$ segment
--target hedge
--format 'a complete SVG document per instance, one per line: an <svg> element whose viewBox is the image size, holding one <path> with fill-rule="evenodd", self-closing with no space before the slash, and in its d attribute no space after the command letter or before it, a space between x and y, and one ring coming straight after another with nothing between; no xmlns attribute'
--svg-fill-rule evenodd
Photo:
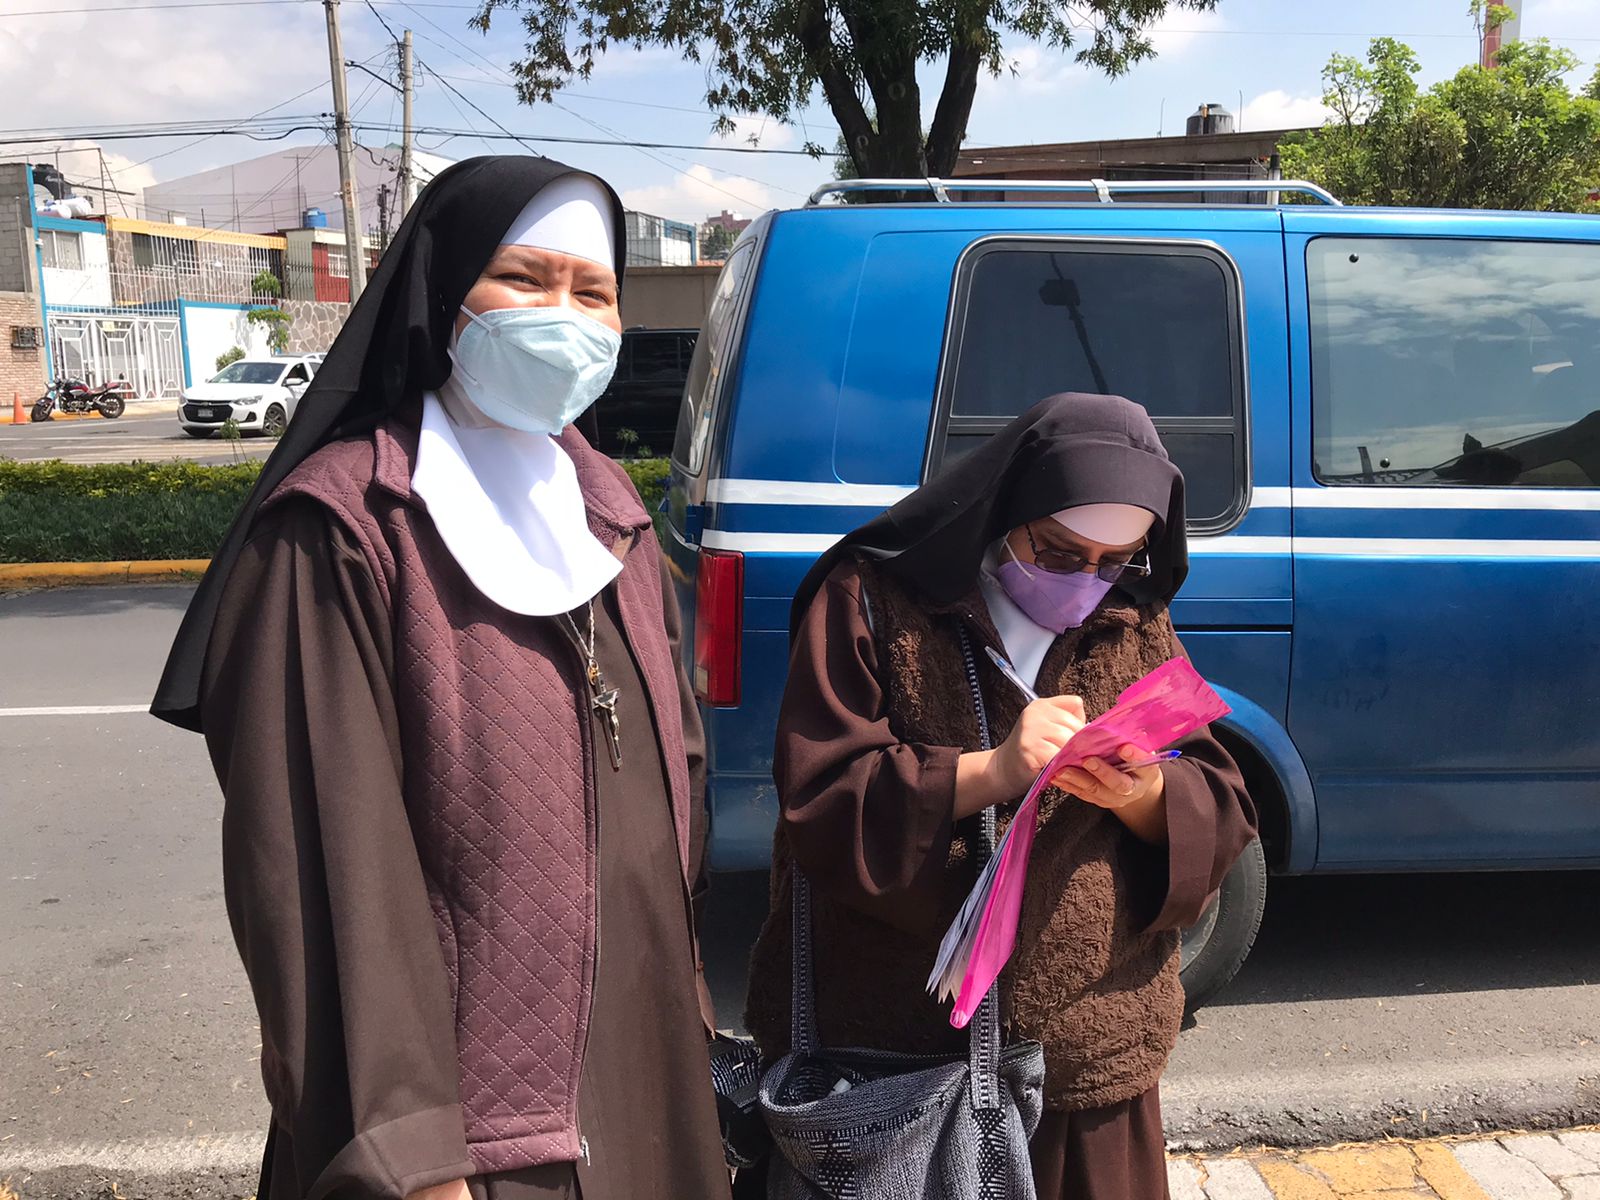
<svg viewBox="0 0 1600 1200"><path fill-rule="evenodd" d="M57 461L22 463L0 459L0 562L75 562L210 558L260 472L262 463L254 461L214 466L183 462L82 465ZM669 468L663 459L640 459L622 463L640 491L648 512L654 515L663 495Z"/></svg>

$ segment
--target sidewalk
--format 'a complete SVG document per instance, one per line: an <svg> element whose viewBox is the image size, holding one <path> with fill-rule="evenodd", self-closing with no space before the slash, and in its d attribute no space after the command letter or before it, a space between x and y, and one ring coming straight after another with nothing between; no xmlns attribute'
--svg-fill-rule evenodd
<svg viewBox="0 0 1600 1200"><path fill-rule="evenodd" d="M1222 1157L1174 1156L1168 1165L1172 1200L1380 1200L1402 1200L1410 1196L1426 1200L1600 1200L1600 1130L1534 1133L1414 1142L1393 1142L1303 1151L1261 1151Z"/></svg>

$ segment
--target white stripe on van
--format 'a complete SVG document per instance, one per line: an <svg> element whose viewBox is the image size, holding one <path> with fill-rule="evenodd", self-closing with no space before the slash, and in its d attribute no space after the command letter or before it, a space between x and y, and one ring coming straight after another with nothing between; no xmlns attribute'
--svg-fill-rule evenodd
<svg viewBox="0 0 1600 1200"><path fill-rule="evenodd" d="M889 507L916 490L909 486L723 478L710 480L707 490L707 502L761 505L811 505Z"/></svg>
<svg viewBox="0 0 1600 1200"><path fill-rule="evenodd" d="M1250 509L1284 509L1293 506L1306 508L1368 510L1600 511L1600 489L1477 488L1429 487L1257 487L1252 492ZM707 495L708 502L756 505L812 505L887 508L916 490L909 486L728 478L709 481Z"/></svg>
<svg viewBox="0 0 1600 1200"><path fill-rule="evenodd" d="M1548 488L1442 488L1429 485L1424 487L1297 487L1292 490L1293 505L1300 508L1345 509L1583 511L1600 511L1600 490L1575 490ZM1256 494L1285 492L1291 489L1258 489Z"/></svg>
<svg viewBox="0 0 1600 1200"><path fill-rule="evenodd" d="M1190 554L1203 555L1288 555L1292 549L1291 538L1286 536L1258 536L1238 535L1214 537L1192 537L1188 539L1187 547Z"/></svg>
<svg viewBox="0 0 1600 1200"><path fill-rule="evenodd" d="M1600 540L1427 539L1298 537L1293 539L1293 551L1299 555L1413 558L1469 559L1600 559Z"/></svg>
<svg viewBox="0 0 1600 1200"><path fill-rule="evenodd" d="M1281 556L1293 553L1341 557L1473 559L1600 559L1600 540L1423 539L1385 538L1340 538L1230 535L1191 538L1187 544L1191 554L1205 556ZM796 553L821 554L833 546L844 535L826 534L704 531L701 544L707 548L753 553Z"/></svg>

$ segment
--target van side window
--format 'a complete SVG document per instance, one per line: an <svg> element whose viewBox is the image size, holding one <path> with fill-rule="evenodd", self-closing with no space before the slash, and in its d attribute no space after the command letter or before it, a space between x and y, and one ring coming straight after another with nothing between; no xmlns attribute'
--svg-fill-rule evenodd
<svg viewBox="0 0 1600 1200"><path fill-rule="evenodd" d="M691 358L672 459L691 475L698 475L703 468L715 411L731 350L737 312L748 288L755 256L755 242L746 242L736 248L722 267L707 317Z"/></svg>
<svg viewBox="0 0 1600 1200"><path fill-rule="evenodd" d="M1239 287L1233 263L1215 249L1198 244L1122 243L1062 240L1006 239L980 243L959 266L950 335L929 470L974 447L1014 416L1051 394L1076 391L1118 394L1137 401L1150 412L1171 455L1185 473L1191 529L1218 532L1238 520L1245 496L1244 397Z"/></svg>
<svg viewBox="0 0 1600 1200"><path fill-rule="evenodd" d="M1600 486L1600 268L1600 245L1477 239L1325 238L1308 243L1307 266L1312 358L1312 430L1315 475L1324 485Z"/></svg>

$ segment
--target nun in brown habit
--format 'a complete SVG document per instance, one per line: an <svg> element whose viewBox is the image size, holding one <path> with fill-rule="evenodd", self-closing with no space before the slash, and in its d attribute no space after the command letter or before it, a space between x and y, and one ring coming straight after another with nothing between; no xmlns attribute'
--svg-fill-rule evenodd
<svg viewBox="0 0 1600 1200"><path fill-rule="evenodd" d="M648 516L628 478L572 426L609 380L620 341L622 210L609 186L544 158L471 159L442 174L420 197L350 318L197 593L172 653L153 711L205 736L222 789L225 902L261 1019L262 1073L272 1115L259 1191L262 1200L486 1200L694 1198L728 1194L706 1051L709 1005L698 972L691 904L702 876L702 734L678 656L678 617Z"/></svg>
<svg viewBox="0 0 1600 1200"><path fill-rule="evenodd" d="M1145 673L1181 653L1167 610L1186 573L1183 483L1142 407L1113 396L1063 395L1041 402L980 448L827 553L802 583L793 605L791 669L779 719L774 770L782 812L774 853L772 911L754 952L748 1022L766 1055L785 1053L789 1038L791 870L798 865L813 881L817 1016L823 1045L962 1054L968 1036L924 990L943 933L974 883L979 813L995 806L1002 830L1034 776L1064 742ZM1046 1062L1044 1119L1030 1146L1040 1200L1160 1200L1167 1192L1158 1083L1180 1028L1179 931L1195 921L1255 831L1255 815L1234 762L1207 730L1180 742L1181 759L1128 772L1100 760L1059 776L1042 798L1014 956L998 983L1009 1036L1042 1042ZM959 639L969 636L996 748L983 752ZM1043 698L1029 703L979 647L1000 651ZM1160 747L1124 747L1127 760Z"/></svg>

